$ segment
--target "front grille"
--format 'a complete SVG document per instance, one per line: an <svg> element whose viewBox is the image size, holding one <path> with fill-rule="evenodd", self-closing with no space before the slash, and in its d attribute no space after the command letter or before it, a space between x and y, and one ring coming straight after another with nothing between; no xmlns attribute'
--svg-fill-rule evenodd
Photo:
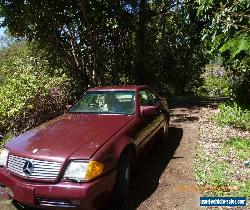
<svg viewBox="0 0 250 210"><path fill-rule="evenodd" d="M39 160L27 158L24 158L12 155L9 155L7 168L12 172L22 176L25 177L38 179L55 180L57 177L60 171L62 164L63 163L57 162L47 161L43 160ZM23 171L24 164L28 161L30 161L33 165L33 172L30 174L32 175L26 176Z"/></svg>

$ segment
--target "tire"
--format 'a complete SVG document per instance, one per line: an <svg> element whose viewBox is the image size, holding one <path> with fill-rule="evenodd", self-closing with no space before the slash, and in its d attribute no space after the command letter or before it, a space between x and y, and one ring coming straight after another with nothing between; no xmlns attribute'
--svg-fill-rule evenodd
<svg viewBox="0 0 250 210"><path fill-rule="evenodd" d="M114 201L119 204L124 203L129 197L129 192L131 176L131 152L128 150L127 150L123 152L118 163L117 169L116 180L114 187L113 194Z"/></svg>

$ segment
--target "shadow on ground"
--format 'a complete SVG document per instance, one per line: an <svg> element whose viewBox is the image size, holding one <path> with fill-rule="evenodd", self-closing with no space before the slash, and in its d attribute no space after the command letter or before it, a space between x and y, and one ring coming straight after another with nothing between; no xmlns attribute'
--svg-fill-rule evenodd
<svg viewBox="0 0 250 210"><path fill-rule="evenodd" d="M179 145L183 135L183 131L182 128L170 127L169 130L169 136L167 141L158 141L154 147L149 151L147 155L139 164L135 170L132 175L132 181L131 186L130 197L129 201L121 206L112 206L112 204L102 210L134 210L156 190L159 184L159 180L161 175L169 163L171 159L178 158L183 158L181 157L174 157L174 154Z"/></svg>
<svg viewBox="0 0 250 210"><path fill-rule="evenodd" d="M190 113L189 115L187 114L173 114L171 115L172 119L174 117L176 118L171 121L174 123L178 123L187 122L191 122L198 121L199 119L199 117L195 116L190 116Z"/></svg>
<svg viewBox="0 0 250 210"><path fill-rule="evenodd" d="M182 97L168 98L168 101L170 108L179 108L186 107L184 108L199 107L218 107L216 106L220 103L229 101L229 97L194 97L190 96L192 97Z"/></svg>

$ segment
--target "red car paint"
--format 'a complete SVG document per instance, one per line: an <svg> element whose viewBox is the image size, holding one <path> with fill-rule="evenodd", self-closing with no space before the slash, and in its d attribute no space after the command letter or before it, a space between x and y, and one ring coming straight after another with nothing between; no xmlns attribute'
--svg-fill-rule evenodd
<svg viewBox="0 0 250 210"><path fill-rule="evenodd" d="M169 114L163 102L160 98L158 103L150 109L150 117L146 117L142 116L139 101L139 92L142 90L151 90L146 86L112 86L110 87L99 87L90 89L89 91L135 91L135 113L132 115L67 113L53 120L43 124L17 137L5 145L5 148L9 150L11 155L38 160L55 161L61 163L60 173L55 180L42 180L21 176L10 171L6 167L0 168L0 185L6 187L7 191L13 192L14 199L23 204L30 206L51 209L56 209L60 207L60 202L68 203L74 209L96 209L102 206L110 200L116 176L116 166L122 152L128 145L133 148L135 155L135 159L139 157L141 152L153 135L161 129L165 121L169 121ZM76 183L62 179L65 170L70 160L95 160L104 164L104 173L100 176L88 182L80 183ZM151 109L158 111L154 113ZM77 205L73 205L75 200ZM43 201L47 204L44 205Z"/></svg>

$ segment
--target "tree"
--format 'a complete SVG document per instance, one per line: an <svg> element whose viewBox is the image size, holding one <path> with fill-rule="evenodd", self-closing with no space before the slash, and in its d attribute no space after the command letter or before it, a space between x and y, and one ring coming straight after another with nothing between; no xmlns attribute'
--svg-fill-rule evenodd
<svg viewBox="0 0 250 210"><path fill-rule="evenodd" d="M36 43L37 47L43 49L47 54L48 59L52 65L62 65L66 67L71 75L82 83L83 89L90 85L131 84L147 84L152 85L159 89L164 88L180 94L185 94L189 86L199 73L204 61L200 48L200 31L195 25L198 21L193 18L196 11L192 7L192 1L166 0L153 1L143 0L130 0L116 1L106 0L102 1L96 0L86 1L80 0L76 1L70 0L49 1L45 0L38 1L28 0L0 0L1 13L4 18L4 26L8 27L10 34L16 37L22 37Z"/></svg>
<svg viewBox="0 0 250 210"><path fill-rule="evenodd" d="M197 1L199 5L198 8L198 16L203 19L203 21L207 23L205 28L203 31L203 38L205 41L205 45L209 54L213 59L219 55L222 59L223 65L230 76L236 99L240 102L248 104L250 103L249 99L250 91L250 51L250 21L249 23L250 15L250 7L249 0L213 0L209 1Z"/></svg>

